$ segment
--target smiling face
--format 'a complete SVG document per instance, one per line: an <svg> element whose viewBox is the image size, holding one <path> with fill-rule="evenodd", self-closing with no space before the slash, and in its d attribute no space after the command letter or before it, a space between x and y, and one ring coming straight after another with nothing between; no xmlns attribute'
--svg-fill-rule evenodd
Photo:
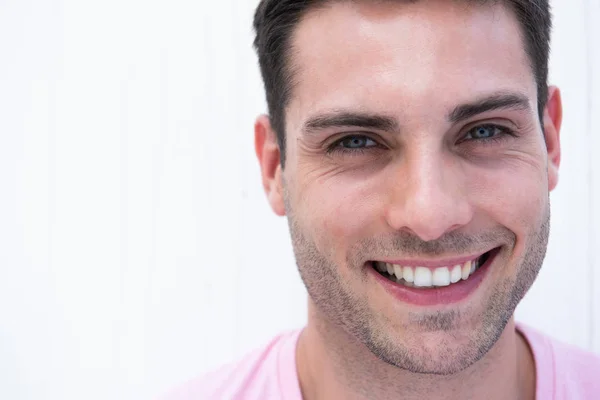
<svg viewBox="0 0 600 400"><path fill-rule="evenodd" d="M265 117L256 123L256 142L266 189L275 212L288 215L292 239L299 270L320 318L343 329L384 361L410 371L444 374L458 372L481 358L498 339L515 308L536 277L545 253L549 226L549 190L555 186L559 154L560 99L557 90L552 89L543 129L538 118L536 85L517 22L511 11L500 5L472 6L462 2L352 2L343 1L310 11L298 25L293 36L292 64L295 74L291 100L286 110L286 167L280 168L276 140Z"/></svg>

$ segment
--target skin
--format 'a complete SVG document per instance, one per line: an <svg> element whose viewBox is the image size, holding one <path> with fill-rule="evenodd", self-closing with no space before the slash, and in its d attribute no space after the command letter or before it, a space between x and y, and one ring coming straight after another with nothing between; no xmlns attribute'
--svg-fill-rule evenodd
<svg viewBox="0 0 600 400"><path fill-rule="evenodd" d="M412 4L393 2L337 2L309 12L299 24L293 36L295 77L292 97L286 109L286 166L282 169L277 141L267 116L260 116L255 125L255 146L269 203L277 215L287 215L298 267L309 294L309 318L296 350L300 386L305 399L468 399L534 399L536 370L528 344L515 329L513 310L536 278L545 254L549 225L549 191L556 187L560 157L559 133L562 117L560 92L552 86L541 123L538 115L536 84L514 14L502 5L467 5L461 2L423 1ZM367 273L367 261L388 259L439 260L481 253L499 247L499 252L481 285L465 299L453 304L419 306L398 301ZM449 117L457 107L509 94L525 103L479 113L458 121ZM374 128L360 121L342 126L322 117L338 116L342 114L378 116L392 123ZM325 120L329 126L309 127Z"/></svg>

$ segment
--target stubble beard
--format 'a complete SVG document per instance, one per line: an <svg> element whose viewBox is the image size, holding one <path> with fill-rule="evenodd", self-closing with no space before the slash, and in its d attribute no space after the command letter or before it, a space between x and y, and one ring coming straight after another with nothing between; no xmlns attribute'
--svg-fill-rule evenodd
<svg viewBox="0 0 600 400"><path fill-rule="evenodd" d="M288 222L298 269L309 294L319 313L328 324L344 331L350 338L369 349L371 353L384 362L401 369L415 373L443 375L455 374L467 368L483 358L499 339L515 309L535 280L544 260L549 236L550 214L549 205L542 223L527 239L529 244L523 253L516 277L508 277L496 283L476 323L466 336L466 344L456 347L452 333L459 328L465 316L456 311L410 314L407 321L389 321L382 325L374 316L375 310L370 309L365 300L358 297L340 275L338 266L319 250L316 244L306 235L291 211L288 203ZM453 250L458 253L472 249L475 244L482 241L500 240L508 248L514 248L516 236L505 227L476 238L454 235L435 242L423 242L413 236L402 234L392 239L371 239L358 244L346 259L347 268L357 274L362 274L361 279L366 283L366 274L361 261L361 254L379 254L396 249L404 254L434 255ZM448 333L444 335L436 335L437 343L423 347L421 341L394 337L392 326L398 324L408 327L414 333Z"/></svg>

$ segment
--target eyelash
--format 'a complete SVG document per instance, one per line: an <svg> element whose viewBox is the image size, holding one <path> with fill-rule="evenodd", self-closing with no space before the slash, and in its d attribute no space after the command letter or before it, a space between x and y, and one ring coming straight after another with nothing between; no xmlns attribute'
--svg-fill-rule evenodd
<svg viewBox="0 0 600 400"><path fill-rule="evenodd" d="M463 137L458 143L459 144L465 142L476 142L482 145L492 145L500 142L507 139L509 137L517 137L516 133L511 129L507 127L500 125L489 123L474 126L469 129ZM464 136L470 133L479 128L484 128L496 130L500 132L494 136L489 138L469 139L464 139Z"/></svg>
<svg viewBox="0 0 600 400"><path fill-rule="evenodd" d="M379 143L379 141L373 138L368 135L362 134L352 134L340 138L327 147L327 154L338 154L354 156L354 155L358 156L370 151L376 150L380 150L385 147ZM354 149L342 147L341 144L346 140L347 140L353 138L359 138L365 140L370 140L375 142L375 146L368 147L354 148Z"/></svg>
<svg viewBox="0 0 600 400"><path fill-rule="evenodd" d="M357 155L361 155L368 151L379 150L385 146L380 145L378 141L365 134L351 134L338 139L327 148L327 154ZM486 146L493 145L506 140L508 136L517 137L514 131L504 126L495 124L483 124L474 126L468 130L461 140L456 143L459 144L466 142L475 142L478 144ZM374 141L378 145L369 147L354 148L354 149L342 147L340 143L351 138L357 138ZM486 128L500 131L497 135L489 138L469 139L464 139L464 136L479 128Z"/></svg>

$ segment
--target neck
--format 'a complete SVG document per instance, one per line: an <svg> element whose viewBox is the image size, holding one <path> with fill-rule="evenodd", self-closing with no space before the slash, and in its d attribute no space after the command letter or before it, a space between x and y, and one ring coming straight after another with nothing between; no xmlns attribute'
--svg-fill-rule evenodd
<svg viewBox="0 0 600 400"><path fill-rule="evenodd" d="M299 339L297 351L297 363L300 386L305 400L335 399L357 400L361 399L378 400L397 398L408 399L432 399L483 398L492 400L497 399L534 399L535 389L535 372L532 355L524 338L516 332L514 320L510 320L500 338L489 352L481 360L457 374L446 376L418 374L397 368L382 361L370 352L363 344L358 342L339 327L331 324L321 315L313 304L309 302L309 313L308 324Z"/></svg>

